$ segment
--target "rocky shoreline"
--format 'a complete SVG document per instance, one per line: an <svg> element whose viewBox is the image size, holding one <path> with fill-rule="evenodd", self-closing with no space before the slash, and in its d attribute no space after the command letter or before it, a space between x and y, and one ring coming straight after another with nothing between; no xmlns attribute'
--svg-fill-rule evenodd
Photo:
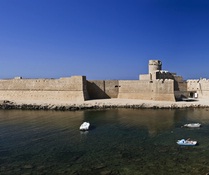
<svg viewBox="0 0 209 175"><path fill-rule="evenodd" d="M88 101L77 103L70 103L66 104L58 103L21 103L4 100L5 101L0 101L0 109L5 110L17 109L24 110L47 110L68 111L74 111L81 110L98 109L96 110L103 109L121 108L138 109L170 109L191 108L209 108L209 103L205 103L195 102L191 103L187 102L149 102L135 101L132 103L129 101L121 103L120 101L116 103L115 101L111 102L111 100L106 101L108 102L102 101L102 102L98 100L92 101Z"/></svg>

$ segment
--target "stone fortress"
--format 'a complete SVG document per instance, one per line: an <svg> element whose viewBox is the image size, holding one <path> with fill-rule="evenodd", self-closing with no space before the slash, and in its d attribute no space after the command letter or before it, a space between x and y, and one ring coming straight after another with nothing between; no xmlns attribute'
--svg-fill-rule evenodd
<svg viewBox="0 0 209 175"><path fill-rule="evenodd" d="M106 99L110 98L131 99L149 100L160 101L178 101L184 98L205 98L209 99L209 80L205 79L191 80L184 81L182 77L177 75L178 74L162 70L162 62L158 60L149 60L148 70L148 74L139 75L139 80L92 80L90 81L86 79L86 76L75 76L57 79L25 79L21 77L16 77L13 79L0 79L0 99L2 100L17 101L21 100L22 101L34 100L45 101L51 100L62 101L82 101L94 99Z"/></svg>

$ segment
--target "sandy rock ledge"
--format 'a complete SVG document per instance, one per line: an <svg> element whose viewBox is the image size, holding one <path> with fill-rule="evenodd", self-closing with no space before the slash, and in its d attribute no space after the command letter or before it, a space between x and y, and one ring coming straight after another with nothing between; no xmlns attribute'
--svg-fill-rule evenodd
<svg viewBox="0 0 209 175"><path fill-rule="evenodd" d="M48 101L44 102L40 101L12 101L4 100L0 101L0 109L11 109L32 110L49 110L70 111L81 110L94 109L101 109L122 108L143 109L168 109L189 108L209 108L209 100L205 99L199 99L198 101L186 102L180 101L182 102L156 101L141 100L119 99L103 99L101 100L77 101L76 102L72 101Z"/></svg>

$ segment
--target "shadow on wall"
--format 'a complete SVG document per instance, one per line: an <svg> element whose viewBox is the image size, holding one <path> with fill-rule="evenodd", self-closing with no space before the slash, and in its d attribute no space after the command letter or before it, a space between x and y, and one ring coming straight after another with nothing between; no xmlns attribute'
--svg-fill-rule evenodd
<svg viewBox="0 0 209 175"><path fill-rule="evenodd" d="M103 81L98 81L100 80L93 82L87 81L87 89L89 96L90 99L107 99L111 98L105 91L105 82Z"/></svg>

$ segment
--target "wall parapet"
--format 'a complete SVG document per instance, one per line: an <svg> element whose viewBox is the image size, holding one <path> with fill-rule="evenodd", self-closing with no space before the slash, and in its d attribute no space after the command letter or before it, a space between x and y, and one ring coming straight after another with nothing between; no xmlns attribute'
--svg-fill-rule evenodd
<svg viewBox="0 0 209 175"><path fill-rule="evenodd" d="M73 77L69 77L57 79L26 79L20 78L22 79L16 79L0 80L0 99L7 100L26 100L24 99L33 100L66 100L80 100L84 101L84 100L88 99L88 93L86 87L86 77L84 76L71 76Z"/></svg>
<svg viewBox="0 0 209 175"><path fill-rule="evenodd" d="M167 80L156 80L152 81L140 80L120 80L119 83L119 91L118 98L140 99L144 100L148 100L167 101L175 101L174 92L174 81L169 79L165 79Z"/></svg>
<svg viewBox="0 0 209 175"><path fill-rule="evenodd" d="M187 80L187 91L192 92L196 92L199 98L207 98L208 100L209 96L209 79L203 78L199 79Z"/></svg>

